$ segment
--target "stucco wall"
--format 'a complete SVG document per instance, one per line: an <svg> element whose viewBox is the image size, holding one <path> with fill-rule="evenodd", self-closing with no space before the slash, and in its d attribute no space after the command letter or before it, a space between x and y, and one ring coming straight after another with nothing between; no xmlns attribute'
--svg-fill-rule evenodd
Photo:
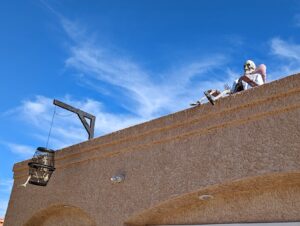
<svg viewBox="0 0 300 226"><path fill-rule="evenodd" d="M300 221L300 73L223 99L214 106L209 104L189 109L79 144L58 151L56 157L56 170L47 187L29 186L25 189L17 186L27 180L27 162L17 163L14 168L14 185L5 221L5 226L37 225L46 226L58 225L62 222L69 222L63 225L74 225L78 222L82 225L112 226L158 224L181 224L246 222ZM110 177L119 173L125 174L125 182L118 184L111 184ZM208 200L199 200L200 195L210 195Z"/></svg>

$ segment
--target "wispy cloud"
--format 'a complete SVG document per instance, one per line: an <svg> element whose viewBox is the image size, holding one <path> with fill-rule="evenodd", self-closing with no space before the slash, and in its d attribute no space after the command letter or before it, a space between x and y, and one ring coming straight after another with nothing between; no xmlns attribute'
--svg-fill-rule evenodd
<svg viewBox="0 0 300 226"><path fill-rule="evenodd" d="M275 63L272 66L272 71L273 79L277 79L284 76L292 74L297 73L300 71L300 44L297 44L293 42L284 40L280 38L276 37L277 38L273 38L270 42L271 54L276 57L280 59L274 59Z"/></svg>
<svg viewBox="0 0 300 226"><path fill-rule="evenodd" d="M88 36L83 32L78 31L85 31L80 26L63 18L61 22L65 32L74 42L70 49L70 56L66 61L66 67L75 69L83 74L86 81L92 79L97 82L97 87L119 88L126 98L119 98L120 101L125 100L127 104L130 104L129 110L143 118L151 118L165 113L183 108L183 105L188 106L188 98L191 102L196 96L194 91L196 86L202 86L202 90L206 88L205 79L209 73L213 74L213 71L219 69L227 63L228 58L220 54L215 54L209 57L191 62L187 62L180 65L169 65L173 69L168 69L156 75L144 69L130 57L115 53L117 52L90 40ZM195 78L199 78L197 84L195 84ZM203 82L199 83L202 77ZM228 78L225 73L224 78ZM158 82L156 78L160 78Z"/></svg>
<svg viewBox="0 0 300 226"><path fill-rule="evenodd" d="M80 73L80 85L88 86L98 91L104 92L111 100L109 105L113 105L123 110L117 112L109 110L108 102L103 102L90 98L84 97L79 100L67 95L62 97L61 100L95 115L96 119L96 136L108 133L176 111L189 107L189 104L202 96L202 92L210 88L217 88L222 89L224 84L232 81L232 71L225 66L231 57L217 53L207 56L195 56L196 60L175 65L170 64L165 70L157 74L145 69L128 54L124 54L124 50L119 52L117 47L110 48L93 38L84 26L69 20L59 14L55 13L61 24L63 30L69 38L69 56L65 61L65 67L76 71L75 77ZM17 113L34 128L30 133L41 141L46 142L53 112L52 98L38 95L34 98L23 102L13 113ZM50 146L56 149L85 140L87 136L80 122L75 114L65 117L59 117L69 113L62 110L57 110L57 114L54 120L50 142ZM32 148L15 144L9 143L10 150L21 153L31 154Z"/></svg>
<svg viewBox="0 0 300 226"><path fill-rule="evenodd" d="M69 20L59 15L59 19L63 30L72 41L68 43L69 55L65 61L65 67L76 71L75 76L80 75L80 85L87 86L105 95L109 96L111 105L115 105L124 110L116 112L110 111L107 102L101 102L91 98L84 98L77 100L68 96L62 97L63 101L94 114L97 118L96 123L96 136L114 131L123 128L188 107L189 103L200 97L202 92L210 88L222 89L225 82L231 84L236 77L238 73L227 67L230 57L224 54L215 53L204 58L200 56L193 58L199 60L188 61L175 65L170 64L165 70L155 74L150 70L145 69L128 54L124 56L124 51L118 51L118 48L110 48L93 38L84 26ZM272 56L280 58L282 63L271 65L271 80L299 71L300 51L300 45L277 38L273 38L270 42L270 51ZM34 135L41 140L46 139L53 112L52 98L43 96L37 96L33 99L24 101L19 110L25 118L30 120L39 132ZM86 134L76 115L60 118L58 113L52 130L51 143L55 148L60 148L86 139Z"/></svg>
<svg viewBox="0 0 300 226"><path fill-rule="evenodd" d="M11 179L0 179L0 196L1 194L0 203L0 217L4 217L5 215L8 204L8 194L10 194L12 188L13 182L13 180Z"/></svg>
<svg viewBox="0 0 300 226"><path fill-rule="evenodd" d="M24 121L31 125L33 129L28 132L42 143L46 143L54 111L53 100L50 98L43 96L36 96L34 99L23 101L22 105L18 107L18 114L23 117ZM61 97L62 101L95 115L97 119L95 127L96 129L96 136L117 130L138 123L141 119L141 118L129 115L111 113L106 111L102 103L94 100L93 99L75 100L69 96ZM77 115L56 107L52 130L50 137L49 147L57 149L79 142L86 140L87 135ZM35 148L7 142L1 142L4 144L13 152L24 156L31 157Z"/></svg>
<svg viewBox="0 0 300 226"><path fill-rule="evenodd" d="M96 116L96 136L104 134L130 126L153 118L189 107L189 103L199 98L204 90L211 88L223 88L224 83L232 80L232 72L224 66L228 61L229 57L221 54L215 54L203 58L199 56L197 60L190 62L184 62L180 65L169 65L169 68L159 74L154 75L151 71L147 71L130 57L123 54L118 54L116 49L112 50L90 39L81 26L64 18L60 17L63 29L71 40L69 47L69 56L65 62L67 68L75 69L80 76L81 84L91 86L96 90L107 90L106 94L111 98L111 102L124 111L110 111L106 102L102 102L89 98L83 98L79 100L67 95L62 97L61 100ZM16 109L20 116L34 128L30 133L41 141L46 142L54 108L52 102L52 98L43 96L37 96L32 99L23 101L21 106ZM60 148L85 140L87 136L77 116L61 109L57 109L50 140L50 146L55 149ZM32 155L32 148L9 143L10 149ZM66 113L70 116L63 117ZM222 77L218 76L222 72Z"/></svg>
<svg viewBox="0 0 300 226"><path fill-rule="evenodd" d="M271 49L273 54L283 58L291 59L292 60L300 61L300 45L285 41L279 38L273 38L271 41Z"/></svg>
<svg viewBox="0 0 300 226"><path fill-rule="evenodd" d="M0 200L0 217L4 217L7 209L8 203L8 201L6 200Z"/></svg>
<svg viewBox="0 0 300 226"><path fill-rule="evenodd" d="M21 144L13 143L12 142L0 141L0 145L1 144L7 147L10 152L15 154L22 158L28 158L32 156L34 152L34 148L33 147Z"/></svg>
<svg viewBox="0 0 300 226"><path fill-rule="evenodd" d="M13 179L0 179L0 192L6 193L10 193L12 188L13 183Z"/></svg>
<svg viewBox="0 0 300 226"><path fill-rule="evenodd" d="M24 101L20 108L20 112L26 120L30 119L30 121L34 122L35 129L33 133L34 136L39 139L42 143L46 142L50 128L54 111L53 99L47 97L41 96L36 96L35 99L31 100ZM76 142L82 141L86 136L80 126L80 121L77 119L75 114L58 109L57 109L54 117L53 126L50 136L50 141L49 143L52 148L61 148L67 146ZM62 100L74 105L80 108L90 108L90 103L89 99L86 103L75 103L68 97L66 97Z"/></svg>

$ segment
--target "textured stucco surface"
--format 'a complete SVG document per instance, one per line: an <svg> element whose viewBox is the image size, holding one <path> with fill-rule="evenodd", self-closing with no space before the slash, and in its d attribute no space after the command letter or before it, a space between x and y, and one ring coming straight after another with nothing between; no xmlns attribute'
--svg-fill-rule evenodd
<svg viewBox="0 0 300 226"><path fill-rule="evenodd" d="M96 223L91 220L89 216L80 209L75 207L63 205L60 205L56 206L52 206L48 208L42 210L36 213L30 220L26 222L25 226L54 226L52 225L59 226L96 226Z"/></svg>
<svg viewBox="0 0 300 226"><path fill-rule="evenodd" d="M21 226L84 225L111 226L161 224L189 224L212 223L249 222L300 221L300 73L223 99L214 106L209 104L189 109L79 144L58 151L56 157L56 170L47 187L29 186L25 189L18 186L27 178L27 162L17 163L14 168L14 184L4 226ZM111 184L110 177L119 173L125 174L125 182L118 184ZM210 200L199 200L200 195L213 195Z"/></svg>

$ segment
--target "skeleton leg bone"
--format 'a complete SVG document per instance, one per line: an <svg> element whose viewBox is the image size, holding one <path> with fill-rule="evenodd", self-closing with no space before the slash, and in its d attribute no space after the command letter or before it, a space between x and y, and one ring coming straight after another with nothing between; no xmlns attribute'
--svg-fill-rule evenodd
<svg viewBox="0 0 300 226"><path fill-rule="evenodd" d="M215 97L214 96L214 100L216 100L222 97L231 93L229 89L228 89L226 90L225 90Z"/></svg>
<svg viewBox="0 0 300 226"><path fill-rule="evenodd" d="M202 103L206 98L207 97L202 97L202 98L194 103L191 103L190 106L197 106L202 104Z"/></svg>
<svg viewBox="0 0 300 226"><path fill-rule="evenodd" d="M204 93L205 95L212 105L214 105L216 100L218 100L220 98L225 96L226 95L230 94L232 92L228 89L225 90L217 95L216 96L212 95L215 94L210 91L205 91Z"/></svg>
<svg viewBox="0 0 300 226"><path fill-rule="evenodd" d="M30 177L29 175L25 183L20 185L21 187L25 187L25 189L28 183L31 178L31 174Z"/></svg>

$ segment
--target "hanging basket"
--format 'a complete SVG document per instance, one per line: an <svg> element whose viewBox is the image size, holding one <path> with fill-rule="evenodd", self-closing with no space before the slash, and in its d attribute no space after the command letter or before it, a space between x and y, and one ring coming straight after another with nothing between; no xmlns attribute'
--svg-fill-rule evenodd
<svg viewBox="0 0 300 226"><path fill-rule="evenodd" d="M54 164L54 156L55 152L53 150L42 147L38 147L33 157L29 163L28 162L29 170L29 174L30 178L29 183L32 184L40 186L46 186L51 176L55 169Z"/></svg>

